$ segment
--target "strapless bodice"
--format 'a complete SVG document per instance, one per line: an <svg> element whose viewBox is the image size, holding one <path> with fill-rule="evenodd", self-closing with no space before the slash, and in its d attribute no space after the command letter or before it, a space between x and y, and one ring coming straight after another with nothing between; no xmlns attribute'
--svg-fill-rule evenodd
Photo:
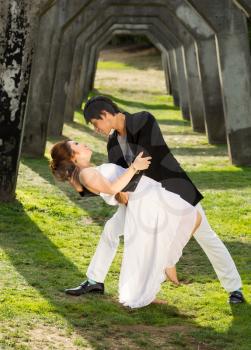
<svg viewBox="0 0 251 350"><path fill-rule="evenodd" d="M113 181L118 177L123 174L126 170L126 169L120 166L113 163L105 163L95 167L107 180L112 181Z"/></svg>
<svg viewBox="0 0 251 350"><path fill-rule="evenodd" d="M113 181L118 177L123 174L126 170L126 169L120 166L113 163L105 163L95 167L97 171L99 171L103 177L110 181ZM100 193L100 195L104 200L107 204L112 205L117 205L119 204L115 198L115 195L111 195L103 193Z"/></svg>

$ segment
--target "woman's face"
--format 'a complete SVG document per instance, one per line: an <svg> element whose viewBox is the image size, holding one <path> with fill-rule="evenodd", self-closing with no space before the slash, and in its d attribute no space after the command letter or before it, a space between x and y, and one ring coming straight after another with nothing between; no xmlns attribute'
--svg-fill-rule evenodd
<svg viewBox="0 0 251 350"><path fill-rule="evenodd" d="M73 161L82 162L89 162L91 158L92 154L92 150L86 145L79 143L75 141L68 141L69 146L70 144L71 149L73 152L73 158L72 156Z"/></svg>

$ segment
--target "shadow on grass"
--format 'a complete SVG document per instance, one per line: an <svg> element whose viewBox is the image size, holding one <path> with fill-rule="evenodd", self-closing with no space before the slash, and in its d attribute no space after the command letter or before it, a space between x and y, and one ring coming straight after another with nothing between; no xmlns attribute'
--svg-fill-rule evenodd
<svg viewBox="0 0 251 350"><path fill-rule="evenodd" d="M251 309L251 305L247 303L240 305L231 305L231 310L233 318L233 320L230 328L229 329L227 334L230 338L235 339L237 334L239 333L241 337L245 337L241 339L246 343L239 347L236 342L236 348L238 348L242 350L249 350L251 342L250 321Z"/></svg>
<svg viewBox="0 0 251 350"><path fill-rule="evenodd" d="M135 345L140 345L137 338L146 343L144 349L155 349L156 335L166 327L161 340L170 345L175 349L184 349L185 344L192 344L196 349L200 344L200 349L211 349L205 343L213 344L216 338L218 343L226 345L233 341L236 331L240 332L239 321L242 316L240 309L232 312L236 318L229 333L233 338L227 338L224 334L219 334L209 327L202 327L198 325L192 316L182 314L176 307L168 305L153 305L140 309L132 310L122 307L112 296L90 296L78 298L67 297L63 292L64 286L70 286L83 279L83 275L76 265L71 262L39 228L30 218L25 211L21 203L17 202L10 204L1 204L1 214L5 219L2 233L0 237L0 245L19 274L26 280L27 284L36 289L54 308L53 313L57 313L63 317L74 327L74 331L88 340L94 349L125 349L125 341ZM142 331L136 326L153 326ZM17 218L13 223L13 214ZM246 304L246 311L251 308ZM166 333L170 327L168 338ZM177 340L177 331L180 335ZM192 332L195 338L190 337Z"/></svg>
<svg viewBox="0 0 251 350"><path fill-rule="evenodd" d="M102 141L106 141L106 137L103 136L97 133L86 125L75 121L71 122L67 122L66 125L68 125L73 128L79 131L87 133L91 136L95 137ZM161 119L156 119L159 125L180 126L190 126L190 122L185 120L180 119L167 119L169 120ZM166 133L167 135L171 133L169 132L162 132L164 136ZM80 113L81 113L81 110L75 110ZM194 135L194 131L190 133L191 134ZM175 132L175 133L180 134L182 133ZM187 136L189 133L187 132L186 133Z"/></svg>
<svg viewBox="0 0 251 350"><path fill-rule="evenodd" d="M251 167L239 167L240 171L230 171L222 170L216 171L212 170L208 171L192 171L189 173L193 181L200 190L204 190L208 189L215 190L223 190L241 188L249 188L251 181Z"/></svg>
<svg viewBox="0 0 251 350"><path fill-rule="evenodd" d="M190 121L183 119L160 119L156 118L158 122L159 125L162 126L160 125L177 126L190 126ZM169 106L168 109L170 109ZM179 110L178 108L177 110Z"/></svg>
<svg viewBox="0 0 251 350"><path fill-rule="evenodd" d="M220 157L224 157L228 156L227 149L228 148L224 145L212 147L208 145L209 146L201 147L172 147L172 153L177 156L186 156L193 157L193 156L210 157L215 156Z"/></svg>
<svg viewBox="0 0 251 350"><path fill-rule="evenodd" d="M52 175L47 167L48 161L46 158L41 160L24 158L22 162L53 186L58 186L72 202L73 204L78 206L87 212L92 221L98 225L102 226L107 218L111 217L116 208L110 206L103 202L99 197L81 198L70 186L60 183L56 183ZM242 172L222 171L214 171L192 172L190 175L200 190L213 189L219 189L224 190L234 188L238 185L239 188L249 186L251 178L251 168L242 168ZM215 279L215 274L208 260L201 249L197 244L191 242L185 250L184 257L188 259L187 264L185 258L184 263L185 269L189 264L190 268L188 274L186 275L191 276L195 275L197 283L201 276L201 283ZM246 266L251 266L251 249L249 245L238 242L227 242L227 246L232 254L237 257L241 251L242 253L242 258L247 260L248 256L250 260L245 261ZM202 267L198 275L197 267L199 266ZM97 157L103 157L103 154L98 154ZM245 266L240 268L242 269L246 267Z"/></svg>
<svg viewBox="0 0 251 350"><path fill-rule="evenodd" d="M85 338L91 345L93 349L125 349L125 344L135 346L149 350L158 347L159 342L163 344L163 348L177 349L192 348L209 349L222 348L223 344L229 348L236 336L241 337L247 336L248 323L241 322L249 320L250 305L240 306L232 310L234 318L233 323L227 334L219 334L210 327L203 327L198 325L192 316L188 316L179 311L176 307L168 305L153 305L140 309L132 310L123 307L111 296L89 296L78 298L68 297L62 292L65 287L83 279L83 274L48 238L30 218L25 211L21 203L1 204L1 213L5 218L5 226L0 238L0 245L7 255L11 263L19 273L26 280L27 284L36 289L53 307L53 313L57 313L67 320L73 327L74 331ZM198 264L195 272L198 276Z"/></svg>
<svg viewBox="0 0 251 350"><path fill-rule="evenodd" d="M151 104L143 102L136 101L132 101L119 98L114 96L115 95L105 94L98 91L100 90L93 90L90 95L89 97L95 96L97 95L101 95L105 96L109 98L114 102L122 105L128 107L133 107L137 108L141 110L145 110L149 111L154 110L173 110L178 111L179 109L179 107L174 106L166 104Z"/></svg>
<svg viewBox="0 0 251 350"><path fill-rule="evenodd" d="M79 122L72 121L74 122L69 122L65 124L69 126L72 128L81 132L86 133L93 137L94 137L103 142L107 142L107 137L100 134L99 134L92 129L93 127L92 128L87 126L88 125L77 123ZM91 145L90 146L91 148Z"/></svg>
<svg viewBox="0 0 251 350"><path fill-rule="evenodd" d="M210 262L201 248L195 239L191 239L185 248L183 252L183 256L178 264L178 271L180 279L186 283L201 283L199 284L209 283L213 280L217 279L217 277ZM250 273L251 267L251 244L235 240L236 241L223 241L229 251L235 262L242 279L242 282L246 285L250 285L251 281L251 277Z"/></svg>

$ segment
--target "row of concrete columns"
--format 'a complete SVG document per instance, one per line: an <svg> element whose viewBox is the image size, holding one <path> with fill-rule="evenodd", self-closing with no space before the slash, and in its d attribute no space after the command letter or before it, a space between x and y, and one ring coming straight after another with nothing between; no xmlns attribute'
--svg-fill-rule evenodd
<svg viewBox="0 0 251 350"><path fill-rule="evenodd" d="M167 87L167 93L172 93L176 105L180 106L184 119L190 119L194 131L206 132L210 143L214 144L228 142L230 160L237 165L251 165L251 63L246 18L251 12L251 0L158 0L154 2L147 0L129 0L125 2L118 0L79 0L35 1L31 6L28 1L8 1L0 0L0 5L6 15L6 22L2 22L0 48L3 58L1 65L1 71L5 70L1 82L2 93L1 102L5 107L5 115L0 117L0 146L2 165L0 172L0 198L8 200L14 197L17 171L22 141L24 153L34 156L43 156L48 135L61 135L64 122L72 120L75 108L80 107L93 85L99 52L112 36L119 33L144 34L161 52ZM11 87L7 80L14 74L19 77L22 72L23 80L17 82L19 89ZM15 41L19 52L20 62L16 63L16 58L10 48ZM19 23L18 32L23 34L23 42L18 41L17 27ZM36 21L35 11L40 19ZM13 115L17 116L13 122Z"/></svg>

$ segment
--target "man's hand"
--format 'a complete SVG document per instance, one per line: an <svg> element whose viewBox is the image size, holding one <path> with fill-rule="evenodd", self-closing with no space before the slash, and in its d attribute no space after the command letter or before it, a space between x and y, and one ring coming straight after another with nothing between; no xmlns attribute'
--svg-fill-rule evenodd
<svg viewBox="0 0 251 350"><path fill-rule="evenodd" d="M121 204L123 204L127 205L129 197L129 196L128 192L119 192L115 195L115 199Z"/></svg>

